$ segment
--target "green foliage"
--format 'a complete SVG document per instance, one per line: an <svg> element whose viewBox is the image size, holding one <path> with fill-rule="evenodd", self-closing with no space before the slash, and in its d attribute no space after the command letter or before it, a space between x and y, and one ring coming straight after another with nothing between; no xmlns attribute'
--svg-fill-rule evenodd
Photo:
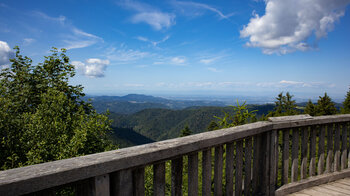
<svg viewBox="0 0 350 196"><path fill-rule="evenodd" d="M316 116L317 114L317 106L313 104L311 100L309 100L305 108L304 113L307 114L311 115L312 116Z"/></svg>
<svg viewBox="0 0 350 196"><path fill-rule="evenodd" d="M99 114L92 108L91 104L85 102L80 99L84 96L82 85L75 86L69 85L69 79L75 75L74 66L69 63L69 59L65 54L66 50L62 49L60 53L56 48L51 49L52 55L46 57L43 63L33 66L30 58L22 56L18 47L16 47L16 57L11 60L12 64L10 68L2 69L0 73L0 120L0 166L2 170L49 161L57 160L82 155L93 153L115 148L108 138L108 132L111 122L106 115Z"/></svg>
<svg viewBox="0 0 350 196"><path fill-rule="evenodd" d="M256 114L254 113L258 111L257 110L251 111L250 112L247 108L246 102L244 102L241 106L238 101L237 99L237 106L230 106L232 107L234 112L233 115L231 115L227 112L224 111L224 117L220 118L222 117L213 116L218 119L218 127L221 128L225 128L237 126L245 124L255 119Z"/></svg>
<svg viewBox="0 0 350 196"><path fill-rule="evenodd" d="M207 129L207 131L211 131L219 129L219 126L213 119L208 126Z"/></svg>
<svg viewBox="0 0 350 196"><path fill-rule="evenodd" d="M192 134L192 131L190 130L188 125L187 125L180 131L180 135L178 136L182 137L187 136Z"/></svg>
<svg viewBox="0 0 350 196"><path fill-rule="evenodd" d="M343 107L341 108L341 112L345 114L350 113L350 89L349 87L349 91L348 91L345 99L343 103Z"/></svg>
<svg viewBox="0 0 350 196"><path fill-rule="evenodd" d="M319 96L319 99L317 103L317 114L318 116L323 115L333 115L337 113L337 108L336 110L335 104L327 94L326 92L323 97Z"/></svg>
<svg viewBox="0 0 350 196"><path fill-rule="evenodd" d="M296 102L295 100L292 100L293 96L288 91L284 96L282 91L276 98L274 111L271 112L267 115L270 116L282 116L295 115L299 114L299 111L295 108L297 107Z"/></svg>

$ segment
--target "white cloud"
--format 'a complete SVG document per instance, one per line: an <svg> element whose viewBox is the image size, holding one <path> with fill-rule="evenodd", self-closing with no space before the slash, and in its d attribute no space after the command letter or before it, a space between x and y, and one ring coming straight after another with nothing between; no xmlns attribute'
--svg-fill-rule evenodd
<svg viewBox="0 0 350 196"><path fill-rule="evenodd" d="M103 77L104 77L104 72L107 66L110 63L109 60L103 60L95 58L90 58L85 61L85 63L84 63L80 61L73 61L72 64L73 65L77 68L76 69L84 75L92 78Z"/></svg>
<svg viewBox="0 0 350 196"><path fill-rule="evenodd" d="M62 41L66 43L66 45L64 48L68 49L72 49L83 48L90 46L97 43L98 42L103 42L103 39L97 36L83 31L73 26L70 30L73 33L66 36L68 38Z"/></svg>
<svg viewBox="0 0 350 196"><path fill-rule="evenodd" d="M174 57L170 59L170 62L173 64L180 65L184 65L186 63L187 59L185 57L181 56L176 56L178 57Z"/></svg>
<svg viewBox="0 0 350 196"><path fill-rule="evenodd" d="M310 82L294 81L282 80L278 82L264 82L256 83L256 86L260 87L269 88L288 88L286 87L295 88L331 88L335 87L335 85L330 83L318 82Z"/></svg>
<svg viewBox="0 0 350 196"><path fill-rule="evenodd" d="M153 41L145 37L141 36L136 37L136 39L141 40L139 41L147 42L151 44L155 47L161 43L162 43L168 40L170 37L168 34L167 36L166 36L161 40L157 41Z"/></svg>
<svg viewBox="0 0 350 196"><path fill-rule="evenodd" d="M284 54L298 50L303 51L310 49L316 44L318 40L328 35L326 34L333 29L335 22L344 15L345 9L350 2L349 0L269 0L265 0L266 4L265 15L261 16L255 14L250 20L249 24L245 26L240 32L241 37L248 38L247 46L252 47L257 47L262 48L263 53L267 54L271 54L275 53L280 54ZM314 34L316 38L316 43L309 43L309 40Z"/></svg>
<svg viewBox="0 0 350 196"><path fill-rule="evenodd" d="M209 67L206 69L212 72L221 72L221 70L219 70L213 67Z"/></svg>
<svg viewBox="0 0 350 196"><path fill-rule="evenodd" d="M206 4L188 1L175 1L173 2L176 7L180 8L183 13L186 14L190 14L196 16L202 15L205 10L213 12L217 14L220 18L221 19L227 19L233 15L233 13L228 14L226 15L216 8L213 7Z"/></svg>
<svg viewBox="0 0 350 196"><path fill-rule="evenodd" d="M139 60L144 58L150 55L148 52L145 52L137 50L129 49L122 45L119 49L118 49L114 47L109 48L106 52L106 56L109 60L121 62L127 62Z"/></svg>
<svg viewBox="0 0 350 196"><path fill-rule="evenodd" d="M135 1L125 0L126 1L121 1L117 3L119 5L126 9L128 9L138 12L133 16L131 18L131 22L134 23L145 23L151 26L156 30L159 30L166 29L175 24L175 15L171 13L168 13L162 12L151 6L145 3L143 3Z"/></svg>
<svg viewBox="0 0 350 196"><path fill-rule="evenodd" d="M9 59L13 58L14 57L14 53L9 46L7 42L1 41L0 42L0 68L6 67L8 66L10 62Z"/></svg>
<svg viewBox="0 0 350 196"><path fill-rule="evenodd" d="M32 38L24 38L23 41L24 46L25 45L29 45L35 42L36 40Z"/></svg>
<svg viewBox="0 0 350 196"><path fill-rule="evenodd" d="M53 17L49 16L46 14L42 12L38 11L34 11L33 14L43 19L52 21L57 22L63 25L63 23L64 25L66 21L66 17L61 15L58 17Z"/></svg>

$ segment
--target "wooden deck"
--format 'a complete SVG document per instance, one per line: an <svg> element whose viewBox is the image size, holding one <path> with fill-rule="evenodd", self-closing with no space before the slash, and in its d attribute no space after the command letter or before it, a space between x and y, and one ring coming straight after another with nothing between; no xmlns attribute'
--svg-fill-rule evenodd
<svg viewBox="0 0 350 196"><path fill-rule="evenodd" d="M325 184L320 185L305 189L301 191L291 194L288 195L293 196L339 196L350 195L350 178L345 178L334 182L332 182Z"/></svg>

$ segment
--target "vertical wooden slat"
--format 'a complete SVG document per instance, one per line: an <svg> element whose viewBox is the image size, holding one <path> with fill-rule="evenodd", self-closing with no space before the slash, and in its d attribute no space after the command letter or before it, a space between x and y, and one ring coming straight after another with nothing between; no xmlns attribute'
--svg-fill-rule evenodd
<svg viewBox="0 0 350 196"><path fill-rule="evenodd" d="M89 178L89 179L82 180L76 183L76 188L75 195L78 196L92 196L93 194L94 179L93 178ZM113 187L112 183L110 186Z"/></svg>
<svg viewBox="0 0 350 196"><path fill-rule="evenodd" d="M320 125L319 143L318 148L318 154L319 158L318 163L318 175L319 175L323 174L324 170L325 148L325 137L326 127L324 125Z"/></svg>
<svg viewBox="0 0 350 196"><path fill-rule="evenodd" d="M331 124L327 126L327 150L326 167L326 171L327 173L332 172L332 167L333 151L333 124Z"/></svg>
<svg viewBox="0 0 350 196"><path fill-rule="evenodd" d="M263 171L262 173L263 175L261 179L263 179L262 188L262 193L266 195L270 195L270 185L269 181L270 177L269 178L270 170L270 155L271 151L270 146L271 132L266 132L262 134L264 139L262 143L262 149L264 150L263 155L262 163L263 167Z"/></svg>
<svg viewBox="0 0 350 196"><path fill-rule="evenodd" d="M243 160L243 140L240 140L236 142L236 161L235 178L235 195L238 196L242 195L242 180Z"/></svg>
<svg viewBox="0 0 350 196"><path fill-rule="evenodd" d="M55 189L54 191L54 187L53 189L47 189L37 192L25 195L28 196L55 196L56 194Z"/></svg>
<svg viewBox="0 0 350 196"><path fill-rule="evenodd" d="M109 175L107 174L103 175L102 175L94 177L94 191L93 195L96 196L110 196L110 182Z"/></svg>
<svg viewBox="0 0 350 196"><path fill-rule="evenodd" d="M295 128L293 129L292 144L292 160L291 177L291 182L296 182L298 179L298 162L299 144L299 128Z"/></svg>
<svg viewBox="0 0 350 196"><path fill-rule="evenodd" d="M110 188L112 196L113 195L121 196L128 195L132 195L133 193L133 187L132 170L128 169L127 170L123 170L116 172L110 174L111 183Z"/></svg>
<svg viewBox="0 0 350 196"><path fill-rule="evenodd" d="M308 151L308 150L309 132L308 127L305 127L301 128L302 133L301 142L301 168L300 166L301 174L301 179L305 179L307 176L307 171ZM311 144L310 147L311 149Z"/></svg>
<svg viewBox="0 0 350 196"><path fill-rule="evenodd" d="M288 183L289 173L289 138L290 131L289 129L281 131L283 132L283 144L282 161L282 185Z"/></svg>
<svg viewBox="0 0 350 196"><path fill-rule="evenodd" d="M341 164L341 170L346 169L347 157L347 134L346 123L343 123L342 126L342 147Z"/></svg>
<svg viewBox="0 0 350 196"><path fill-rule="evenodd" d="M270 158L270 177L269 181L270 183L269 188L270 186L270 191L269 191L271 195L275 195L274 194L276 187L277 181L276 183L277 176L278 158L278 134L277 130L273 130L271 133L270 146L271 144L270 151L271 151Z"/></svg>
<svg viewBox="0 0 350 196"><path fill-rule="evenodd" d="M183 157L179 157L181 158L173 159L171 162L171 187L172 195L175 196L181 196L182 194L182 182L183 164Z"/></svg>
<svg viewBox="0 0 350 196"><path fill-rule="evenodd" d="M261 176L262 170L261 163L261 159L262 155L261 154L263 150L261 148L262 139L262 135L260 134L256 136L254 136L254 145L253 170L252 185L253 191L253 195L255 195L259 194L260 190L258 189L261 187L260 183L262 179L260 178Z"/></svg>
<svg viewBox="0 0 350 196"><path fill-rule="evenodd" d="M222 184L223 166L223 146L221 145L216 147L215 148L215 155L214 172L214 195L222 195Z"/></svg>
<svg viewBox="0 0 350 196"><path fill-rule="evenodd" d="M226 178L226 195L233 195L233 178L234 160L234 144L233 142L231 143L226 144L226 172L225 170Z"/></svg>
<svg viewBox="0 0 350 196"><path fill-rule="evenodd" d="M153 167L154 176L153 177L153 183L154 195L157 196L164 196L165 194L165 162L161 162L163 163L154 164Z"/></svg>
<svg viewBox="0 0 350 196"><path fill-rule="evenodd" d="M134 196L144 196L145 194L145 188L144 179L145 171L144 167L139 167L141 168L134 169L133 172L133 178L132 176L133 182L133 190Z"/></svg>
<svg viewBox="0 0 350 196"><path fill-rule="evenodd" d="M252 170L251 170L252 148L252 138L250 137L245 139L245 170L244 187L244 195L249 195L252 193L250 192L251 186L251 182L252 174L251 176Z"/></svg>
<svg viewBox="0 0 350 196"><path fill-rule="evenodd" d="M335 152L334 157L334 171L340 171L340 154L341 156L340 149L340 127L338 122L335 126L335 128L334 133L335 131L334 140L334 154Z"/></svg>
<svg viewBox="0 0 350 196"><path fill-rule="evenodd" d="M310 139L310 157L309 174L310 176L314 176L315 175L316 167L316 141L317 131L316 126L311 126Z"/></svg>
<svg viewBox="0 0 350 196"><path fill-rule="evenodd" d="M211 156L211 148L207 149L202 152L202 195L205 196L211 196L211 177L212 173Z"/></svg>
<svg viewBox="0 0 350 196"><path fill-rule="evenodd" d="M198 153L196 152L194 153L190 153L192 154L188 155L188 195L191 196L198 196Z"/></svg>

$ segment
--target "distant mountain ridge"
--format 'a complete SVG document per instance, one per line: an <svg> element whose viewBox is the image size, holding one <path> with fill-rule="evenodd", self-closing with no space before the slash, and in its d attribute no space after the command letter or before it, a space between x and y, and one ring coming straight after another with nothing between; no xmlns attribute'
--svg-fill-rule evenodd
<svg viewBox="0 0 350 196"><path fill-rule="evenodd" d="M151 96L150 95L136 94L129 94L125 96L86 96L84 100L91 100L93 107L99 112L104 112L108 109L111 112L121 114L132 114L141 111L145 109L155 108L164 109L175 109L173 110L183 109L188 107L201 106L226 106L225 102L215 101L204 101L200 100L196 101L190 100L174 100Z"/></svg>

